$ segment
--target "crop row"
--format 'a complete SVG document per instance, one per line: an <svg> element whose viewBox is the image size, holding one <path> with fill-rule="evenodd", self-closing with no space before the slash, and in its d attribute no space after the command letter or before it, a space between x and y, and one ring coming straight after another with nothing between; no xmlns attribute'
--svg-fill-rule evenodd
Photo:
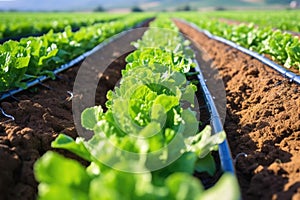
<svg viewBox="0 0 300 200"><path fill-rule="evenodd" d="M8 41L1 45L0 46L0 92L6 91L15 87L27 87L25 82L29 79L35 78L40 75L51 75L51 71L64 64L76 57L91 49L106 39L138 23L147 18L147 15L138 16L136 15L132 15L116 21L104 23L98 23L92 26L84 27L75 32L72 32L71 27L66 27L63 32L55 33L51 30L45 35L38 37L33 37L23 38L19 41Z"/></svg>
<svg viewBox="0 0 300 200"><path fill-rule="evenodd" d="M41 13L4 13L0 13L1 22L0 27L0 39L7 39L17 37L22 37L28 35L41 34L46 33L51 30L58 32L63 31L66 26L70 26L73 30L78 29L83 26L90 26L96 23L105 22L110 21L126 15L122 14L115 14L109 15L105 14L85 13L47 13L49 14Z"/></svg>
<svg viewBox="0 0 300 200"><path fill-rule="evenodd" d="M255 10L256 11L235 11L213 12L209 12L200 14L200 16L198 15L200 17L203 16L218 19L222 19L235 20L238 22L242 22L253 23L259 26L263 27L267 27L279 29L283 31L289 31L300 32L300 26L299 22L300 14L298 10L280 10L276 11L266 10L259 11Z"/></svg>
<svg viewBox="0 0 300 200"><path fill-rule="evenodd" d="M39 183L39 199L49 199L53 198L70 199L74 196L78 199L183 199L220 199L239 199L239 189L235 176L225 173L216 185L206 191L199 180L192 175L194 171L201 172L206 172L211 175L215 174L216 166L211 151L216 150L218 146L225 138L225 132L212 135L210 126L198 133L199 122L193 109L195 92L197 87L186 79L186 75L194 65L193 61L194 55L189 47L189 43L181 37L178 30L171 21L165 18L159 18L151 24L151 28L143 35L142 39L133 44L138 49L126 57L127 64L122 73L122 78L119 86L107 94L106 111L100 106L88 108L83 112L81 118L82 126L94 132L94 136L88 141L79 137L75 140L61 133L53 143L51 147L67 149L91 163L88 167L84 167L76 161L65 158L54 152L47 152L35 165L35 174Z"/></svg>
<svg viewBox="0 0 300 200"><path fill-rule="evenodd" d="M271 58L284 66L284 67L293 69L300 70L300 43L299 38L288 33L278 30L274 31L272 28L264 27L257 27L252 24L248 25L246 24L232 25L225 22L220 22L219 20L206 18L197 18L196 15L185 15L184 18L191 22L195 23L198 27L204 30L207 30L214 35L219 36L234 42L244 47L257 52L261 54L267 55L273 57Z"/></svg>

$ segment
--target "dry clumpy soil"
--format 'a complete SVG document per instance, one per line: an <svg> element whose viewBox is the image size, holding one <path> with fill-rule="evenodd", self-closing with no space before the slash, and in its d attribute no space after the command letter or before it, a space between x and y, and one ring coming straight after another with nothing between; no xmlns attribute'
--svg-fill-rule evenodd
<svg viewBox="0 0 300 200"><path fill-rule="evenodd" d="M74 125L72 113L72 102L67 91L72 91L75 78L79 66L76 66L59 75L60 79L53 81L48 81L44 83L51 88L50 90L42 86L35 87L34 92L26 91L16 96L19 101L8 99L1 102L1 107L9 114L15 116L15 121L11 122L4 122L8 119L1 116L0 122L0 200L11 200L36 199L37 189L37 183L34 177L33 170L33 166L36 160L49 150L54 150L63 153L65 156L79 160L83 164L88 164L67 151L61 150L56 150L51 148L51 142L56 138L59 133L63 133L75 138L78 136ZM118 80L121 75L119 70L123 68L124 63L113 62L113 69L106 71L102 79L100 79L101 87L101 92L105 93L114 87L108 77ZM106 101L103 98L97 99L101 103Z"/></svg>
<svg viewBox="0 0 300 200"><path fill-rule="evenodd" d="M9 114L15 116L15 121L11 122L3 122L8 119L1 115L0 134L0 199L34 199L37 192L37 184L34 178L33 171L33 164L42 154L51 149L50 142L61 132L76 138L76 132L72 120L72 105L68 98L71 96L66 91L72 91L73 76L75 78L78 67L75 67L60 75L60 79L55 81L47 81L45 84L53 89L50 90L42 86L36 87L33 92L27 91L16 96L19 102L12 99L7 99L1 102L1 107Z"/></svg>
<svg viewBox="0 0 300 200"><path fill-rule="evenodd" d="M227 103L226 104L227 112L224 126L229 142L233 157L234 158L241 152L248 154L247 158L242 156L237 159L236 170L242 192L242 196L244 200L255 199L300 199L300 86L290 82L275 71L251 57L231 47L208 38L187 25L180 22L176 22L182 32L189 36L196 44L201 46L202 55L205 65L213 70L217 70L224 83Z"/></svg>
<svg viewBox="0 0 300 200"><path fill-rule="evenodd" d="M208 66L218 71L225 85L227 102L227 111L225 127L234 158L240 152L248 153L248 158L240 157L236 165L237 173L242 190L244 199L300 199L300 141L299 137L300 131L300 87L287 81L275 72L254 59L239 52L227 46L209 39L181 23L180 28L196 41L206 53L204 59ZM51 149L51 143L59 133L64 133L74 138L77 136L72 115L72 105L68 91L72 91L74 82L79 65L61 74L58 80L45 82L52 90L39 86L15 96L20 100L7 99L0 102L0 106L9 114L13 115L17 119L13 122L4 122L8 119L0 115L0 199L35 199L37 192L37 183L34 178L33 169L34 162L47 151ZM100 82L103 94L114 86L111 81L120 79L120 69L124 66L123 62L114 62L110 69ZM105 102L104 96L98 92L95 99L101 104ZM71 154L60 150L64 155L78 159Z"/></svg>
<svg viewBox="0 0 300 200"><path fill-rule="evenodd" d="M49 80L44 83L44 86L40 85L14 96L18 99L9 98L1 101L0 106L6 113L15 117L15 121L10 121L0 113L0 200L32 200L37 198L37 183L34 176L33 168L35 161L41 157L46 151L51 150L57 151L68 157L76 159L84 165L88 164L87 162L67 151L54 149L51 148L51 143L61 132L74 138L78 136L74 123L72 111L72 101L76 100L75 94L72 100L69 91L73 91L74 82L82 63L77 65L58 75L59 77L55 80ZM127 34L117 39L109 44L110 51L108 53L111 61L106 70L97 74L93 73L93 76L101 77L98 83L96 99L96 104L104 106L106 99L106 94L108 90L112 90L116 83L121 77L121 70L125 65L125 50L132 50L131 41L134 41L141 37L145 28L132 34ZM103 59L109 59L104 56L95 53L94 58L90 60L91 67L101 65ZM141 25L141 27L147 27L152 18Z"/></svg>

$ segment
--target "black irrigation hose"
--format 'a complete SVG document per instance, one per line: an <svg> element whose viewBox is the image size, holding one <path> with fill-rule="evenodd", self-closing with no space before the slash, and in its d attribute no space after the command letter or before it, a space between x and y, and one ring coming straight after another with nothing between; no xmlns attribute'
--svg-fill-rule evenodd
<svg viewBox="0 0 300 200"><path fill-rule="evenodd" d="M195 70L198 74L197 76L199 80L199 82L203 91L204 97L207 104L207 106L211 116L210 121L211 121L211 125L215 133L218 133L224 130L223 127L219 114L216 107L212 96L207 86L203 75L202 74L200 67L197 61L195 60L196 65ZM235 169L234 167L232 158L231 153L227 139L224 142L219 145L219 154L222 168L224 172L229 172L233 174L235 174Z"/></svg>
<svg viewBox="0 0 300 200"><path fill-rule="evenodd" d="M53 71L53 72L55 75L61 72L70 68L76 64L84 60L85 58L94 53L98 50L104 46L108 43L117 38L116 37L116 36L119 37L123 34L117 34L117 35L105 40L101 43L91 50L79 56L67 63L62 65L58 68ZM10 90L1 94L0 99L0 101L4 100L4 99L14 95L25 90L42 82L51 78L48 76L42 75L44 76L39 76L39 77L27 83L25 88L19 88Z"/></svg>
<svg viewBox="0 0 300 200"><path fill-rule="evenodd" d="M51 30L46 31L32 34L27 34L16 36L11 37L7 37L0 39L0 44L2 44L10 40L19 41L23 38L32 37L39 37L44 35L48 33ZM79 30L81 28L75 27L77 28L72 28L72 32L75 32ZM61 30L56 31L53 33L57 33L62 32L65 30L63 29Z"/></svg>
<svg viewBox="0 0 300 200"><path fill-rule="evenodd" d="M77 64L82 61L89 56L97 51L102 48L109 43L124 35L130 28L128 28L121 32L105 40L91 50L86 52L67 63L62 65L58 68L53 71L55 75L70 68L76 64ZM13 89L3 93L0 93L0 101L1 101L16 94L25 90L42 82L49 79L51 77L43 75L45 76L40 76L32 81L28 82L25 88L21 88ZM147 19L143 21L132 27L131 28L138 28L142 26L142 25L150 20L154 19L152 17L151 19Z"/></svg>
<svg viewBox="0 0 300 200"><path fill-rule="evenodd" d="M214 103L213 99L207 87L203 76L197 62L194 62L198 65L195 69L198 73L198 77L201 86L203 90L205 99L208 105L208 108L211 114L211 123L215 133L223 131L223 127L217 110ZM70 68L83 60L87 57L96 52L103 47L114 40L126 34L126 30L120 33L105 40L94 48L90 50L58 68L53 71L54 74L57 74L61 72ZM231 154L227 140L226 140L221 144L219 146L219 152L222 168L226 172L234 173L234 168L232 159ZM30 87L34 86L50 78L49 76L41 76L36 79L27 83L27 88L19 88L11 90L1 94L0 101L13 95L25 90ZM154 18L151 18L140 23L132 28L137 28L146 22L150 21Z"/></svg>
<svg viewBox="0 0 300 200"><path fill-rule="evenodd" d="M226 44L240 51L253 57L277 71L282 75L290 79L290 81L293 81L297 83L298 84L300 84L300 75L298 75L279 65L275 63L269 59L257 53L243 47L233 42L218 36L216 36L210 33L209 31L200 29L198 26L193 23L185 21L180 19L181 22L187 24L199 32L203 33L204 34L208 37L210 38Z"/></svg>

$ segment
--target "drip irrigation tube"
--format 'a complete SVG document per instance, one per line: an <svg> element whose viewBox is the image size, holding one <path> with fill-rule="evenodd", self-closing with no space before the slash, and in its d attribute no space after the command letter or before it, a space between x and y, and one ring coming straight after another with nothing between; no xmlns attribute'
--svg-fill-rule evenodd
<svg viewBox="0 0 300 200"><path fill-rule="evenodd" d="M120 33L106 39L98 45L91 50L86 52L72 60L67 63L62 65L58 68L53 71L55 75L63 71L68 69L82 61L89 56L97 51L102 48L109 43L126 34L127 31L132 28L136 28L140 27L145 23L153 19L151 18L152 19L147 19L130 28L126 29ZM6 92L0 93L0 101L1 101L16 94L25 90L42 82L49 79L51 77L43 75L27 83L25 88L19 88L10 90Z"/></svg>
<svg viewBox="0 0 300 200"><path fill-rule="evenodd" d="M0 122L0 124L3 123L10 122L11 121L15 121L15 118L13 116L6 113L5 112L0 106L0 110L2 114L2 115L8 118L9 118L9 119L3 122Z"/></svg>
<svg viewBox="0 0 300 200"><path fill-rule="evenodd" d="M126 31L111 37L105 40L101 43L95 47L91 50L86 52L67 63L62 65L58 68L53 71L53 72L55 75L61 72L70 68L76 64L82 61L87 57L103 47L104 46L118 37L122 36ZM44 76L39 76L39 77L27 83L25 88L19 88L10 90L1 94L0 99L0 101L4 100L4 99L14 95L25 90L38 84L44 81L49 79L51 77L47 76L43 75Z"/></svg>
<svg viewBox="0 0 300 200"><path fill-rule="evenodd" d="M300 84L300 75L298 75L279 65L275 63L269 59L257 53L243 47L233 42L218 36L216 36L210 33L209 31L200 29L198 26L193 23L188 22L184 20L179 19L180 22L187 24L199 32L203 33L204 34L208 37L210 38L226 44L230 46L239 50L240 51L253 57L277 71L282 75L290 80L295 82L298 84Z"/></svg>
<svg viewBox="0 0 300 200"><path fill-rule="evenodd" d="M218 133L224 130L223 127L219 114L216 107L212 96L207 86L203 75L202 74L200 67L197 61L193 61L197 64L196 65L195 69L198 74L197 76L198 78L203 91L205 100L208 106L208 109L211 115L211 125L215 133ZM229 172L235 175L235 171L232 158L231 153L227 139L224 142L219 145L219 154L222 168L225 172Z"/></svg>

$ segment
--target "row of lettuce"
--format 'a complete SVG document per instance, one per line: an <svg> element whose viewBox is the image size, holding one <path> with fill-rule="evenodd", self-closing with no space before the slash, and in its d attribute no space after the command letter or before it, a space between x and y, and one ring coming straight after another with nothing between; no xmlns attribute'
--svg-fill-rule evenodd
<svg viewBox="0 0 300 200"><path fill-rule="evenodd" d="M235 200L239 198L239 187L235 176L229 173L224 173L218 182L212 187L206 190L199 180L193 176L194 172L206 172L212 176L216 173L216 165L211 151L216 150L226 137L224 132L212 135L210 126L198 133L199 122L196 117L194 97L197 87L185 78L194 65L193 61L194 55L188 45L172 22L162 17L151 23L151 28L145 32L142 39L133 44L138 49L126 57L127 64L122 73L120 84L107 94L106 111L100 106L88 108L82 113L81 120L82 126L94 132L93 137L89 140L79 137L75 140L61 133L52 144L52 147L66 149L89 161L90 165L86 167L77 162L50 151L43 155L35 164L34 170L36 178L39 182L39 199L74 199L115 199L133 200L138 199L221 199Z"/></svg>
<svg viewBox="0 0 300 200"><path fill-rule="evenodd" d="M249 23L253 23L259 26L265 26L282 30L283 31L287 31L300 32L300 26L299 22L300 14L299 10L254 10L244 11L246 10L238 11L234 11L224 11L220 12L214 11L198 13L198 17L206 17L213 18L230 22L235 23L245 22Z"/></svg>
<svg viewBox="0 0 300 200"><path fill-rule="evenodd" d="M127 15L125 14L89 13L75 13L77 12L69 13L42 13L34 12L36 13L10 12L2 12L0 15L1 20L0 29L0 39L14 37L18 37L30 34L36 34L45 33L52 29L56 32L61 31L69 24L74 29L79 28L82 26L86 26L91 25L97 22L103 22ZM260 26L266 26L279 29L283 31L289 31L300 32L300 26L298 22L300 15L297 10L293 11L281 10L275 12L270 10L269 11L263 10L258 10L254 11L234 11L212 12L214 11L197 13L198 18L210 18L230 20L235 20L238 22L244 22L253 23Z"/></svg>
<svg viewBox="0 0 300 200"><path fill-rule="evenodd" d="M54 32L58 32L63 31L66 26L71 26L72 29L78 29L83 26L89 26L97 23L109 21L125 16L125 14L111 14L109 15L102 13L42 13L33 12L35 13L12 12L2 12L0 15L1 20L0 29L0 41L3 39L18 38L31 35L40 34L46 33L52 29Z"/></svg>
<svg viewBox="0 0 300 200"><path fill-rule="evenodd" d="M244 47L264 55L268 55L275 61L287 68L289 68L300 71L300 41L298 37L280 30L275 30L270 27L258 27L253 24L241 24L235 25L220 21L219 19L213 19L204 17L200 18L195 15L188 14L181 16L185 19L196 24L200 29L207 30L214 35L219 36L234 42Z"/></svg>
<svg viewBox="0 0 300 200"><path fill-rule="evenodd" d="M43 36L37 37L31 37L23 38L19 41L10 40L0 45L0 93L16 87L26 87L26 81L27 81L41 75L51 75L51 71L70 61L76 57L88 51L106 39L131 27L148 18L150 15L131 15L121 19L112 22L98 23L91 26L83 27L73 33L71 26L66 27L63 32L54 33L53 29Z"/></svg>

